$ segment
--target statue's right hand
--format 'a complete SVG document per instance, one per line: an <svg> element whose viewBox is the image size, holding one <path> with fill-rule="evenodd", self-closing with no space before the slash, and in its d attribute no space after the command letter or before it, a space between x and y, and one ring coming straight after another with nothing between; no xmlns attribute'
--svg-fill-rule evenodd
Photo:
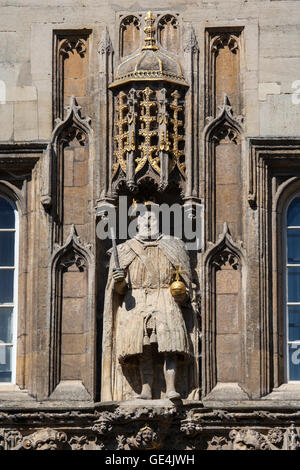
<svg viewBox="0 0 300 470"><path fill-rule="evenodd" d="M112 275L114 280L114 288L117 293L121 295L123 295L125 294L127 289L127 285L125 279L125 273L124 269L118 268L114 268L113 271Z"/></svg>
<svg viewBox="0 0 300 470"><path fill-rule="evenodd" d="M114 281L118 283L121 282L125 281L125 273L124 269L120 268L116 268L114 269L112 274Z"/></svg>

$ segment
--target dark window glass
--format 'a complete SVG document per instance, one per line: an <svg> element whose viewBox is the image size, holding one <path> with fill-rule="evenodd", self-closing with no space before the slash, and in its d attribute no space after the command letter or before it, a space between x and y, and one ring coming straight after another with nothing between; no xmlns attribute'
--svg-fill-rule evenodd
<svg viewBox="0 0 300 470"><path fill-rule="evenodd" d="M0 344L0 382L11 382L12 378L12 347L10 346L5 346Z"/></svg>
<svg viewBox="0 0 300 470"><path fill-rule="evenodd" d="M6 199L0 196L0 382L11 382L13 373L12 368L12 363L13 345L4 344L13 342L13 307L4 307L3 304L14 304L14 280L15 270L12 268L15 263L15 206Z"/></svg>
<svg viewBox="0 0 300 470"><path fill-rule="evenodd" d="M15 227L15 218L14 209L12 205L5 199L2 197L0 197L0 229L16 228Z"/></svg>
<svg viewBox="0 0 300 470"><path fill-rule="evenodd" d="M300 344L290 344L289 347L289 380L292 381L296 381L300 380Z"/></svg>
<svg viewBox="0 0 300 470"><path fill-rule="evenodd" d="M0 304L7 303L12 303L13 301L13 292L14 274L14 270L12 269L0 269Z"/></svg>
<svg viewBox="0 0 300 470"><path fill-rule="evenodd" d="M0 266L14 266L14 248L15 232L4 232L0 231Z"/></svg>
<svg viewBox="0 0 300 470"><path fill-rule="evenodd" d="M1 342L6 343L12 343L12 321L13 309L11 308L0 308L0 345L2 343Z"/></svg>
<svg viewBox="0 0 300 470"><path fill-rule="evenodd" d="M300 305L296 305L291 306L288 306L288 340L291 341L300 341Z"/></svg>
<svg viewBox="0 0 300 470"><path fill-rule="evenodd" d="M288 302L300 302L300 267L291 267L289 268L288 269Z"/></svg>

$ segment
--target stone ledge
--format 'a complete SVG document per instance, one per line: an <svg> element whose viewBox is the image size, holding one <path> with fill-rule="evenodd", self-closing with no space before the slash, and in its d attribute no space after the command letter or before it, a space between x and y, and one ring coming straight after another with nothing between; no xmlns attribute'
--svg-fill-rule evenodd
<svg viewBox="0 0 300 470"><path fill-rule="evenodd" d="M278 388L274 388L272 392L266 396L265 395L264 399L269 400L274 400L279 401L277 400L285 401L287 400L292 401L296 400L296 401L300 400L300 384L296 384L288 383L287 384L283 384L279 387Z"/></svg>
<svg viewBox="0 0 300 470"><path fill-rule="evenodd" d="M56 401L66 400L75 401L91 401L91 397L81 381L77 380L66 380L60 382L52 393L49 399Z"/></svg>
<svg viewBox="0 0 300 470"><path fill-rule="evenodd" d="M8 450L64 450L129 450L140 449L149 450L153 449L172 450L300 450L300 410L290 407L284 410L277 406L266 406L266 399L264 408L257 403L252 408L239 406L211 408L203 406L202 402L195 402L191 405L183 404L176 406L154 406L152 400L147 403L126 406L124 402L120 404L109 402L92 406L75 403L66 408L65 403L53 403L47 402L48 408L44 406L36 407L23 403L23 408L11 407L11 409L0 410L0 448ZM249 400L243 404L249 404Z"/></svg>
<svg viewBox="0 0 300 470"><path fill-rule="evenodd" d="M208 401L239 401L248 400L249 398L248 394L244 391L238 383L218 383L214 388L203 400L203 402Z"/></svg>
<svg viewBox="0 0 300 470"><path fill-rule="evenodd" d="M148 401L140 400L124 402L95 402L83 400L71 400L67 401L47 399L45 400L37 400L23 391L19 392L0 392L0 412L12 412L16 411L29 412L37 412L41 411L46 412L53 413L53 411L62 412L69 411L96 412L108 411L112 412L117 409L130 411L135 410L153 410L157 411L162 410L187 410L204 413L216 410L225 410L227 411L249 413L262 411L277 412L292 412L300 410L300 399L289 399L289 397L282 398L270 399L269 396L254 400L225 400L207 399L200 401L179 400L175 403L168 400L150 400Z"/></svg>
<svg viewBox="0 0 300 470"><path fill-rule="evenodd" d="M26 390L22 390L15 386L11 389L11 387L6 387L1 385L0 388L0 407L1 409L2 402L14 402L15 405L20 403L27 402L34 402L35 400L33 397L28 394Z"/></svg>

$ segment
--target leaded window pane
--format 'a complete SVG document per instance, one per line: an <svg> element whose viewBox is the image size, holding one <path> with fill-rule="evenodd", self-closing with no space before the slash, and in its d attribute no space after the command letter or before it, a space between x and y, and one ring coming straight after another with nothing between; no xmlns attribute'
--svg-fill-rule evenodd
<svg viewBox="0 0 300 470"><path fill-rule="evenodd" d="M288 264L300 264L300 229L289 229L287 232L288 254L288 258L287 260Z"/></svg>
<svg viewBox="0 0 300 470"><path fill-rule="evenodd" d="M288 273L288 302L300 302L300 267L290 267L287 269Z"/></svg>
<svg viewBox="0 0 300 470"><path fill-rule="evenodd" d="M292 381L296 381L300 380L300 344L289 344L288 350L289 362L289 380Z"/></svg>
<svg viewBox="0 0 300 470"><path fill-rule="evenodd" d="M13 300L14 274L14 270L12 269L7 269L1 270L0 268L0 304L7 303L13 303L14 298Z"/></svg>
<svg viewBox="0 0 300 470"><path fill-rule="evenodd" d="M288 306L288 341L300 341L300 305L291 305L293 306Z"/></svg>
<svg viewBox="0 0 300 470"><path fill-rule="evenodd" d="M13 207L7 200L2 197L0 197L0 229L11 229L15 228L15 216Z"/></svg>
<svg viewBox="0 0 300 470"><path fill-rule="evenodd" d="M289 381L300 381L300 267L295 265L300 265L300 195L293 199L288 208L286 226L286 257L287 289L286 298L287 302L286 313L286 337L287 357L288 377Z"/></svg>
<svg viewBox="0 0 300 470"><path fill-rule="evenodd" d="M11 382L12 378L12 346L2 345L0 342L0 382Z"/></svg>
<svg viewBox="0 0 300 470"><path fill-rule="evenodd" d="M0 267L7 266L14 266L14 259L15 255L14 252L14 248L15 232L1 232L0 230Z"/></svg>
<svg viewBox="0 0 300 470"><path fill-rule="evenodd" d="M12 323L13 317L13 308L5 308L1 307L0 310L0 342L7 343L12 343L13 339Z"/></svg>
<svg viewBox="0 0 300 470"><path fill-rule="evenodd" d="M16 225L15 208L14 204L9 202L6 198L0 196L0 382L10 382L14 380L13 360L12 359L15 355L15 335L13 330L14 320L15 300L14 296L15 270L15 255Z"/></svg>

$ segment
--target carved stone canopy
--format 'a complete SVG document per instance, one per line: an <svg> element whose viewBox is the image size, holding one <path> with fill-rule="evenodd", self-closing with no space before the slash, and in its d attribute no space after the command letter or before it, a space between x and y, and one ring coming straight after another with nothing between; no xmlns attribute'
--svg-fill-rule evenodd
<svg viewBox="0 0 300 470"><path fill-rule="evenodd" d="M115 78L110 88L116 87L123 84L134 81L164 81L169 82L183 86L188 86L185 81L182 69L178 61L164 52L162 52L156 44L155 35L154 19L151 11L150 10L145 18L146 25L144 29L145 34L144 45L139 53L128 58L118 66Z"/></svg>
<svg viewBox="0 0 300 470"><path fill-rule="evenodd" d="M164 52L160 51L155 39L155 21L150 10L145 18L146 25L144 29L145 33L144 45L139 53L128 58L119 65L114 81L110 86L114 94L115 105L114 118L114 159L112 167L113 194L124 192L137 193L141 186L151 184L160 192L164 192L173 184L182 191L186 180L186 171L184 134L185 122L185 95L187 87L181 67L178 61Z"/></svg>

